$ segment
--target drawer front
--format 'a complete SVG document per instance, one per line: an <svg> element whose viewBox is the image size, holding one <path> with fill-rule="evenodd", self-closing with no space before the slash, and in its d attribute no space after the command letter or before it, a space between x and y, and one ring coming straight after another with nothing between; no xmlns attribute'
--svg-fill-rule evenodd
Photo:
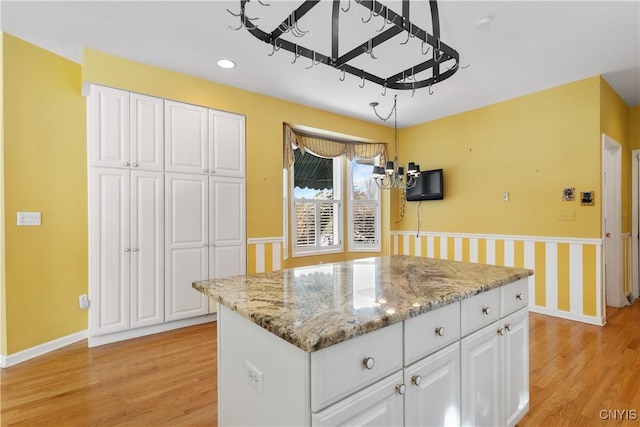
<svg viewBox="0 0 640 427"><path fill-rule="evenodd" d="M478 294L461 302L461 317L462 327L461 333L464 337L471 332L491 323L499 319L500 315L500 288L494 288L494 289Z"/></svg>
<svg viewBox="0 0 640 427"><path fill-rule="evenodd" d="M508 315L520 309L528 306L528 279L521 279L517 281L506 285L500 288L500 301L501 317Z"/></svg>
<svg viewBox="0 0 640 427"><path fill-rule="evenodd" d="M442 307L405 321L404 338L404 359L405 366L410 364L427 355L455 341L459 340L460 336L460 301L455 303Z"/></svg>
<svg viewBox="0 0 640 427"><path fill-rule="evenodd" d="M316 412L378 380L402 369L402 323L397 323L376 331L315 352L311 353L311 410ZM363 363L371 357L369 368Z"/></svg>

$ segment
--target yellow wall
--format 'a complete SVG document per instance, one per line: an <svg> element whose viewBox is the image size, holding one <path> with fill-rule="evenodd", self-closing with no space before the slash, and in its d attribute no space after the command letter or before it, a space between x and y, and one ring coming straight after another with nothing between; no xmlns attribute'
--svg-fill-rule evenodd
<svg viewBox="0 0 640 427"><path fill-rule="evenodd" d="M80 66L74 63L5 33L4 38L4 134L6 281L6 311L7 353L11 354L82 330L87 329L87 313L78 309L78 295L87 292L88 261L87 256L87 206L85 102L80 95ZM42 225L38 227L16 227L17 211L33 211L42 213Z"/></svg>
<svg viewBox="0 0 640 427"><path fill-rule="evenodd" d="M0 356L7 356L6 330L5 279L5 257L4 206L4 151L3 104L4 100L3 83L3 33L0 31Z"/></svg>
<svg viewBox="0 0 640 427"><path fill-rule="evenodd" d="M629 108L626 104L604 79L600 77L601 85L601 99L600 106L601 110L600 127L600 132L606 134L621 144L622 183L622 216L621 221L622 233L631 233L631 151L629 141L629 133L630 129L629 120Z"/></svg>
<svg viewBox="0 0 640 427"><path fill-rule="evenodd" d="M384 126L365 122L274 98L219 84L178 73L130 61L93 50L85 49L82 70L84 83L95 83L232 112L245 115L247 119L247 238L279 237L283 235L282 226L282 163L283 123L292 123L372 140L391 141L392 130ZM323 257L324 262L329 262L371 255L367 254L347 253ZM319 257L303 257L289 260L283 266L305 265L316 263ZM389 224L385 208L383 211L383 248L387 248ZM248 254L251 263L251 247Z"/></svg>
<svg viewBox="0 0 640 427"><path fill-rule="evenodd" d="M598 237L600 233L600 201L596 196L596 206L581 207L577 196L574 202L562 202L563 187L575 187L577 194L581 191L600 190L599 164L600 160L600 77L594 77L402 130L400 134L400 153L403 158L414 160L421 165L421 169L444 168L445 200L407 203L405 218L399 225L399 230L416 230L419 207L422 231L568 237ZM558 217L562 211L574 211L575 221L558 221ZM510 202L502 202L502 192L509 192Z"/></svg>
<svg viewBox="0 0 640 427"><path fill-rule="evenodd" d="M633 150L640 149L640 105L629 109L629 135L630 149Z"/></svg>

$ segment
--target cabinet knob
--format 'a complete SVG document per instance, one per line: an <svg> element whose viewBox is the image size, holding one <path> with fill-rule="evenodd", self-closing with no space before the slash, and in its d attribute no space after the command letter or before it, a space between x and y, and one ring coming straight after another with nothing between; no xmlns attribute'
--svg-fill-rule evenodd
<svg viewBox="0 0 640 427"><path fill-rule="evenodd" d="M134 248L133 247L132 252L137 252L138 250L138 248Z"/></svg>
<svg viewBox="0 0 640 427"><path fill-rule="evenodd" d="M396 386L396 390L398 394L403 395L405 394L406 388L405 384L400 384Z"/></svg>
<svg viewBox="0 0 640 427"><path fill-rule="evenodd" d="M505 333L505 329L503 328L499 328L501 329L497 329L499 330L497 331L500 336L503 336Z"/></svg>
<svg viewBox="0 0 640 427"><path fill-rule="evenodd" d="M133 166L134 167L138 167L139 165L137 163L133 163L132 167Z"/></svg>
<svg viewBox="0 0 640 427"><path fill-rule="evenodd" d="M124 251L124 252L128 253L126 252L130 252L130 249L129 248L125 248Z"/></svg>
<svg viewBox="0 0 640 427"><path fill-rule="evenodd" d="M512 325L510 324L506 324L505 327L506 331L511 331Z"/></svg>
<svg viewBox="0 0 640 427"><path fill-rule="evenodd" d="M364 367L365 365L366 369L368 369L370 370L374 368L375 364L375 361L373 357L368 357L363 360Z"/></svg>
<svg viewBox="0 0 640 427"><path fill-rule="evenodd" d="M209 244L205 243L204 242L203 247L208 247L208 245Z"/></svg>
<svg viewBox="0 0 640 427"><path fill-rule="evenodd" d="M486 306L484 308L483 306L482 313L485 315L489 315L490 313L490 307Z"/></svg>
<svg viewBox="0 0 640 427"><path fill-rule="evenodd" d="M518 293L517 295L516 293L516 299L520 301L523 299L523 295L522 293Z"/></svg>
<svg viewBox="0 0 640 427"><path fill-rule="evenodd" d="M443 327L437 327L435 330L436 335L440 336L440 337L444 336L445 332L445 328Z"/></svg>
<svg viewBox="0 0 640 427"><path fill-rule="evenodd" d="M209 173L209 170L208 169L204 169L204 173L207 174Z"/></svg>
<svg viewBox="0 0 640 427"><path fill-rule="evenodd" d="M123 165L123 166L128 167L130 164L128 162L124 162Z"/></svg>
<svg viewBox="0 0 640 427"><path fill-rule="evenodd" d="M420 375L416 375L412 377L412 382L415 386L419 386L421 383L422 379Z"/></svg>

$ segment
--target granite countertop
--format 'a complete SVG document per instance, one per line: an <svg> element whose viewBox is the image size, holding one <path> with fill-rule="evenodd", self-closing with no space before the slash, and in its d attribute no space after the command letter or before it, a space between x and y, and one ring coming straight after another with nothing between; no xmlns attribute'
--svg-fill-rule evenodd
<svg viewBox="0 0 640 427"><path fill-rule="evenodd" d="M533 270L468 263L402 255L396 255L317 265L243 276L198 281L193 283L194 288L251 321L305 351L313 352L469 297L491 289L533 275Z"/></svg>

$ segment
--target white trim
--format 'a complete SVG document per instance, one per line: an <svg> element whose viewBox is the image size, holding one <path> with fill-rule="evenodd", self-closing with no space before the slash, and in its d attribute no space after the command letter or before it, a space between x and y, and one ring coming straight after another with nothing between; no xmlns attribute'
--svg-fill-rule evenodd
<svg viewBox="0 0 640 427"><path fill-rule="evenodd" d="M418 234L417 236L416 234L414 244L414 248L415 256L422 256L422 251L421 238Z"/></svg>
<svg viewBox="0 0 640 427"><path fill-rule="evenodd" d="M558 307L558 266L557 247L557 243L553 242L547 242L545 245L545 286L546 304L547 308L556 311Z"/></svg>
<svg viewBox="0 0 640 427"><path fill-rule="evenodd" d="M559 310L554 310L542 307L536 306L529 306L529 312L552 316L568 320L577 321L598 326L604 326L606 323L606 319L601 318L582 315Z"/></svg>
<svg viewBox="0 0 640 427"><path fill-rule="evenodd" d="M495 246L496 239L491 238L487 238L486 240L485 238L485 246L486 264L493 265L497 264L496 263L496 244Z"/></svg>
<svg viewBox="0 0 640 427"><path fill-rule="evenodd" d="M640 242L639 235L639 217L638 206L640 202L640 185L639 178L640 150L632 150L632 229L631 236L636 236L632 239L631 248L631 290L634 298L640 297L639 268L639 246Z"/></svg>
<svg viewBox="0 0 640 427"><path fill-rule="evenodd" d="M273 242L272 247L272 271L277 271L281 269L281 253L282 255L281 247L281 242Z"/></svg>
<svg viewBox="0 0 640 427"><path fill-rule="evenodd" d="M6 368L53 351L69 345L87 338L88 334L88 330L84 330L32 347L7 356L0 356L0 368Z"/></svg>
<svg viewBox="0 0 640 427"><path fill-rule="evenodd" d="M569 277L570 299L570 312L575 314L582 313L583 309L583 245L573 243L569 245Z"/></svg>
<svg viewBox="0 0 640 427"><path fill-rule="evenodd" d="M255 267L256 273L261 273L265 271L264 244L260 243L255 245L256 246L255 253Z"/></svg>
<svg viewBox="0 0 640 427"><path fill-rule="evenodd" d="M165 323L118 332L102 335L88 337L88 347L93 347L116 342L164 332L180 328L216 321L217 319L217 313L201 316L178 320Z"/></svg>
<svg viewBox="0 0 640 427"><path fill-rule="evenodd" d="M254 244L283 243L283 237L267 237L265 238L251 238L247 239L247 244Z"/></svg>
<svg viewBox="0 0 640 427"><path fill-rule="evenodd" d="M536 236L504 235L483 234L465 233L426 232L420 232L419 235L429 237L458 237L474 239L512 240L517 241L522 241L526 242L530 241L535 242L568 243L577 243L595 245L603 245L603 239L599 238L586 238L564 237ZM390 235L415 235L415 232L411 231L391 231Z"/></svg>

